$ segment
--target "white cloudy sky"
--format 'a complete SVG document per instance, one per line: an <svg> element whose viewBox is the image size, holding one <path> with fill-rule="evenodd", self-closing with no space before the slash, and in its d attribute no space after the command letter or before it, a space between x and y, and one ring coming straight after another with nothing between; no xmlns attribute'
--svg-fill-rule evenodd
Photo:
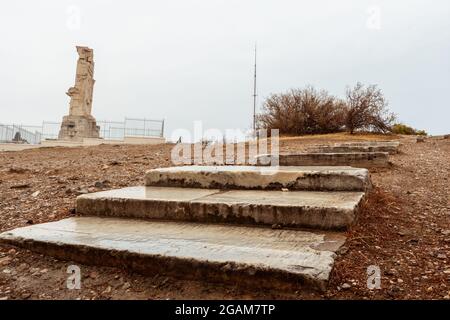
<svg viewBox="0 0 450 320"><path fill-rule="evenodd" d="M448 100L450 88L450 1L446 0L312 0L308 1L290 0L167 0L163 1L53 0L3 1L0 7L0 123L40 124L42 120L59 121L68 110L69 97L64 94L74 82L77 55L74 45L87 45L94 49L96 66L93 114L99 120L121 120L124 116L167 119L167 136L176 128L192 129L194 120L202 120L205 128L247 128L251 126L252 104L253 46L256 40L258 47L258 105L270 94L311 84L342 97L346 87L359 81L379 85L389 100L391 108L402 121L435 134L450 132L450 106Z"/></svg>

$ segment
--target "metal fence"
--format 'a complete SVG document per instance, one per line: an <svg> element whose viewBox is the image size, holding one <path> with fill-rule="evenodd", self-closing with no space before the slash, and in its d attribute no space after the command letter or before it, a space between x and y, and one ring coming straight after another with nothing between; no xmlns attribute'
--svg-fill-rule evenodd
<svg viewBox="0 0 450 320"><path fill-rule="evenodd" d="M97 125L100 126L100 136L105 139L117 140L121 140L125 137L133 136L150 137L163 137L164 133L164 120L143 119L131 118L125 118L124 122L108 121L97 121Z"/></svg>
<svg viewBox="0 0 450 320"><path fill-rule="evenodd" d="M58 137L59 131L61 127L61 123L59 122L54 122L44 121L42 125L42 140L49 139L57 139Z"/></svg>
<svg viewBox="0 0 450 320"><path fill-rule="evenodd" d="M145 137L164 137L164 120L125 118L123 122L115 121L97 121L97 124L100 128L100 137L109 140L122 140L126 137L134 136ZM0 143L13 143L40 144L42 140L49 139L57 139L61 124L60 122L54 122L44 121L41 126L35 126L11 124L0 124Z"/></svg>
<svg viewBox="0 0 450 320"><path fill-rule="evenodd" d="M42 127L36 126L15 125L15 124L10 125L6 125L0 124L0 143L12 143L37 144L41 142L42 136L42 130L41 132Z"/></svg>

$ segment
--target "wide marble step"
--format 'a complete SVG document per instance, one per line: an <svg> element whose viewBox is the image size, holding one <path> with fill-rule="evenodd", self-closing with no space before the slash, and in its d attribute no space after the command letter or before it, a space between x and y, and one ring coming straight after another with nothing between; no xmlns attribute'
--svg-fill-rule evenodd
<svg viewBox="0 0 450 320"><path fill-rule="evenodd" d="M94 193L78 196L76 205L77 213L83 215L173 220L207 222L272 225L287 227L306 227L328 229L344 229L351 225L355 219L364 196L364 192L329 192L257 190L230 190L164 187L149 187L139 186Z"/></svg>
<svg viewBox="0 0 450 320"><path fill-rule="evenodd" d="M258 165L269 165L277 158L281 166L351 166L357 168L364 168L368 169L378 167L385 167L389 166L388 156L388 152L362 152L340 153L326 153L307 152L303 153L281 153L277 156L266 154L258 155L256 158Z"/></svg>
<svg viewBox="0 0 450 320"><path fill-rule="evenodd" d="M168 275L184 279L193 279L211 282L228 283L256 288L285 289L291 290L308 289L325 289L335 258L335 253L345 240L344 235L339 233L299 231L249 227L191 223L147 221L130 219L90 217L74 217L59 221L24 227L5 232L0 234L0 243L21 247L64 260L84 264L120 267L148 275Z"/></svg>

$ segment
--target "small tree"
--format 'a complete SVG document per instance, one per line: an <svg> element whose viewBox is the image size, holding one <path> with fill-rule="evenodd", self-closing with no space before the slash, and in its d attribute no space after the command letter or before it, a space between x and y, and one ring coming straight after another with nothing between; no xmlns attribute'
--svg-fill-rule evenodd
<svg viewBox="0 0 450 320"><path fill-rule="evenodd" d="M347 88L346 99L345 126L351 134L360 129L385 133L390 131L393 123L395 120L395 115L389 112L387 108L388 103L381 91L376 85L371 85L366 87L362 84L358 82L354 88Z"/></svg>

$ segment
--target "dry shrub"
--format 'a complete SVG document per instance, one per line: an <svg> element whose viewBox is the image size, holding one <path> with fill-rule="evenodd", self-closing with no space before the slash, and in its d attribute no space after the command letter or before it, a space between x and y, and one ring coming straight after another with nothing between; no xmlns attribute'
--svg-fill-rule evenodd
<svg viewBox="0 0 450 320"><path fill-rule="evenodd" d="M263 103L263 113L258 116L258 127L266 129L279 129L280 134L299 135L332 133L347 130L351 133L360 130L386 133L390 131L395 117L387 108L388 104L383 94L375 85L365 86L358 82L354 88L347 88L346 100L341 100L331 95L325 90L317 90L311 86L301 89L292 89L285 93L273 94Z"/></svg>
<svg viewBox="0 0 450 320"><path fill-rule="evenodd" d="M266 129L279 129L281 134L290 134L294 135L328 133L335 132L343 130L345 104L323 90L318 91L311 86L302 89L293 89L285 93L271 95L264 103L263 108L263 114L258 117L259 126Z"/></svg>
<svg viewBox="0 0 450 320"><path fill-rule="evenodd" d="M386 133L391 131L392 124L395 120L395 115L389 112L388 108L388 103L381 91L376 85L370 85L366 87L362 84L358 82L354 88L347 88L346 99L345 125L348 131L352 133L357 130L362 130Z"/></svg>

